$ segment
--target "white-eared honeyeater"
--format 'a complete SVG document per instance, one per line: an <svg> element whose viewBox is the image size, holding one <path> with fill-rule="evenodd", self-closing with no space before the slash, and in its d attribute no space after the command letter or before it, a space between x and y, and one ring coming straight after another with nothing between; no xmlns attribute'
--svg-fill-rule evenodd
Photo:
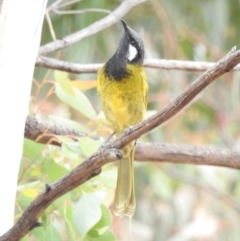
<svg viewBox="0 0 240 241"><path fill-rule="evenodd" d="M144 58L144 46L142 41L138 34L127 25L125 21L121 20L124 28L124 32L117 49L113 56L108 61L98 72L97 87L100 96L102 108L106 118L109 124L117 136L121 135L125 129L142 121L147 108L148 90L147 78L142 67ZM134 160L135 140L123 148L123 158L118 161L118 174L114 206L114 213L118 216L124 216L124 215L132 217L135 211L136 206L134 186Z"/></svg>

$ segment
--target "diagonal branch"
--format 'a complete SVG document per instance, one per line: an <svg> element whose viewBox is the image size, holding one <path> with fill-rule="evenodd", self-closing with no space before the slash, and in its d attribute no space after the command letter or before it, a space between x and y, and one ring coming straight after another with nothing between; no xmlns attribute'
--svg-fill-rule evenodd
<svg viewBox="0 0 240 241"><path fill-rule="evenodd" d="M37 60L36 61L36 66L41 67L42 67L64 71L71 73L81 74L82 73L96 73L103 64L104 63L90 64L80 64L68 62L51 58L43 56L38 56ZM151 68L171 70L197 71L204 71L214 66L215 63L206 62L186 61L175 60L155 59L146 59L144 62L144 67ZM239 65L232 69L238 72L240 69L240 65Z"/></svg>
<svg viewBox="0 0 240 241"><path fill-rule="evenodd" d="M233 69L240 61L240 50L236 51L236 47L234 47L227 55L206 71L193 82L189 86L188 88L179 95L176 99L171 102L164 108L151 117L130 129L132 131L127 135L125 134L121 136L114 142L113 141L113 146L119 148L123 148L127 144L132 141L138 139L142 135L146 133L160 125L172 117L186 106L190 101L194 99L194 97L217 78L227 72Z"/></svg>
<svg viewBox="0 0 240 241"><path fill-rule="evenodd" d="M122 148L130 142L158 126L173 116L182 109L201 91L218 77L231 70L240 62L240 51L236 51L235 47L226 56L215 64L215 65L205 72L195 81L181 94L173 101L162 110L148 119L133 127L129 131L100 149L100 150L59 180L50 185L47 185L46 189L38 196L35 199L27 208L23 214L13 227L6 233L0 237L0 241L16 241L20 239L29 232L43 212L52 202L62 195L80 185L94 176L101 166L114 160L121 158L121 154L118 149Z"/></svg>
<svg viewBox="0 0 240 241"><path fill-rule="evenodd" d="M63 38L44 45L45 46L41 46L39 51L39 55L45 55L52 52L68 47L86 38L95 34L119 21L122 17L134 7L137 5L142 3L146 1L147 0L125 0L121 5L104 18L79 31Z"/></svg>

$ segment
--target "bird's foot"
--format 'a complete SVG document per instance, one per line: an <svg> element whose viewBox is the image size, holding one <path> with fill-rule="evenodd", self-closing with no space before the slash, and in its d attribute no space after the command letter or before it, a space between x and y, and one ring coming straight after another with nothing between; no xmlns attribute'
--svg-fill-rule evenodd
<svg viewBox="0 0 240 241"><path fill-rule="evenodd" d="M102 147L106 146L108 143L112 138L115 134L117 132L113 132L103 143L101 146Z"/></svg>
<svg viewBox="0 0 240 241"><path fill-rule="evenodd" d="M121 159L122 159L123 155L122 151L116 148L110 147L109 147L105 149L105 147L101 146L99 150L98 149L97 153L100 157L103 162L110 161L115 161Z"/></svg>
<svg viewBox="0 0 240 241"><path fill-rule="evenodd" d="M130 126L124 130L124 134L128 134L127 135L132 133L133 129L133 126Z"/></svg>
<svg viewBox="0 0 240 241"><path fill-rule="evenodd" d="M107 146L114 135L115 133L114 131L108 138L104 140L104 141L100 146L98 149L98 152L100 152L104 150Z"/></svg>

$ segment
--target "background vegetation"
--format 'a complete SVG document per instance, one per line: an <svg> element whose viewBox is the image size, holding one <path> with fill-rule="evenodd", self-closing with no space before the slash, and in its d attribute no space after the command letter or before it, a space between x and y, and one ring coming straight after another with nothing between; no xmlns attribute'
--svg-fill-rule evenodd
<svg viewBox="0 0 240 241"><path fill-rule="evenodd" d="M133 240L145 241L150 240L184 241L189 240L239 240L240 234L239 228L240 196L239 171L222 168L169 164L139 163L135 162L137 211L133 218L131 232L128 219L120 219L111 215L111 205L114 195L116 172L115 165L107 165L101 174L57 200L47 209L41 219L43 226L35 229L22 240L101 240L105 241L118 240L129 240L132 231ZM131 27L139 32L145 44L146 58L157 58L214 62L240 42L239 19L240 5L239 1L210 0L196 1L187 0L183 1L150 0L132 9L124 18ZM233 72L222 77L205 90L183 111L163 126L141 138L146 141L155 142L216 146L223 148L239 148L240 142L240 85L238 72ZM86 74L76 75L36 67L35 71L29 110L31 115L86 132L90 135L108 136L111 132L102 114L95 86L96 74ZM98 148L102 141L94 141L86 137L74 142L64 136L62 147L38 144L26 139L24 143L22 162L20 171L16 207L16 220L39 192L44 188L45 184L56 180L75 167ZM82 0L58 9L66 11L75 10L86 10L80 14L66 14L49 11L42 31L42 44L61 38L83 28L105 16L107 12L85 11L94 8L112 11L122 2L115 0ZM66 61L80 63L105 63L115 51L123 30L120 23L50 56ZM150 87L148 111L147 116L162 108L185 89L200 73L173 70L169 71L163 70L146 69ZM49 6L54 2L50 1Z"/></svg>

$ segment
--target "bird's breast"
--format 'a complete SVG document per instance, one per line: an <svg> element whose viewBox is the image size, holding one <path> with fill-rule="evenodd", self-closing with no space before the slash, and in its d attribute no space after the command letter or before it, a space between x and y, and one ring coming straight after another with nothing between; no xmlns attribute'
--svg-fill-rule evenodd
<svg viewBox="0 0 240 241"><path fill-rule="evenodd" d="M117 132L121 132L128 127L134 125L138 123L143 119L146 109L146 105L147 91L148 89L146 76L141 66L136 66L128 65L127 69L129 73L127 77L117 81L113 79L107 78L104 74L104 67L99 71L97 88L101 98L101 102L104 113L111 127Z"/></svg>

